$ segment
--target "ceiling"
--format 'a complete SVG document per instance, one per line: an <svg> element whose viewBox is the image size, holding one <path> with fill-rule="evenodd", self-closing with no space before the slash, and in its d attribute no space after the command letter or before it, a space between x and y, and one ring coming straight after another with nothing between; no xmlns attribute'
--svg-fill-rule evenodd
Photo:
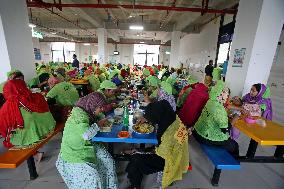
<svg viewBox="0 0 284 189"><path fill-rule="evenodd" d="M238 2L238 0L83 0L61 0L61 4L59 4L60 0L52 0L28 0L27 4L29 13L30 23L37 25L37 29L42 31L45 35L44 41L67 41L90 42L97 42L96 28L106 28L109 42L129 43L143 40L147 42L156 44L165 43L171 39L171 31L175 30L182 31L184 34L189 33L195 33L200 31L203 25L213 18L220 15L219 10L223 10L227 11L236 12L231 10ZM129 30L129 25L144 25L144 31L137 31ZM181 8L192 8L190 11L181 11ZM199 11L201 8L208 11L203 14ZM213 12L217 10L217 13L209 13L209 9ZM208 7L206 10L206 1L208 1ZM156 9L165 9L169 8L169 10L158 10ZM99 4L102 7L94 7ZM172 10L175 8L180 8L179 10ZM82 5L92 7L82 7ZM140 9L139 5L144 6ZM64 7L69 5L73 7ZM105 7L113 7L111 8L103 8Z"/></svg>

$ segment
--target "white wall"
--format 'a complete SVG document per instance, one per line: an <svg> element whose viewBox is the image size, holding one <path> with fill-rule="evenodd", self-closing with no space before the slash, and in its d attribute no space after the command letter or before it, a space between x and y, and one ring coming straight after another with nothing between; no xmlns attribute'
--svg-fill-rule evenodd
<svg viewBox="0 0 284 189"><path fill-rule="evenodd" d="M115 45L110 43L107 44L108 62L109 61L116 61L117 63L128 64L132 64L133 62L133 57L134 45L132 44L118 44L117 47L117 52L118 50L120 54L116 56L113 56L113 52L115 51ZM88 63L89 58L88 60L89 55L97 55L98 53L98 44L93 43L92 42L90 46L86 46L82 43L76 43L75 48L76 46L76 53L78 60L82 63Z"/></svg>
<svg viewBox="0 0 284 189"><path fill-rule="evenodd" d="M268 79L274 55L283 24L284 16L284 2L281 0L268 1L270 0L249 0L251 1L241 0L239 4L238 13L236 19L236 24L232 44L228 69L226 79L231 89L232 95L243 95L249 91L253 83L262 83L266 84ZM234 58L234 53L235 49L239 49L241 48L246 48L243 66L241 67L232 67L232 63Z"/></svg>
<svg viewBox="0 0 284 189"><path fill-rule="evenodd" d="M169 52L171 52L171 47L169 46L160 46L159 57L159 64L162 64L166 66L169 66L170 62L170 54L166 54L167 50Z"/></svg>
<svg viewBox="0 0 284 189"><path fill-rule="evenodd" d="M11 69L18 69L22 71L25 76L26 80L31 79L35 74L34 70L35 68L33 61L33 49L31 28L28 27L29 20L28 19L28 12L26 4L26 1L20 0L6 1L1 0L0 3L1 27L0 31L1 45L3 47L0 51L4 51L0 53L1 65L1 71L2 69L2 64L6 64L5 68L4 68L6 72L9 67L6 65L10 64ZM1 80L3 80L3 75L1 72ZM9 56L7 56L7 51L8 53Z"/></svg>
<svg viewBox="0 0 284 189"><path fill-rule="evenodd" d="M0 15L0 50L1 65L0 74L0 83L1 83L7 79L7 74L5 74L11 70L11 66L9 62L9 56L5 38L4 31L2 24L1 13Z"/></svg>
<svg viewBox="0 0 284 189"><path fill-rule="evenodd" d="M41 60L41 62L47 63L51 61L52 61L51 45L51 42L41 42L38 44L40 44Z"/></svg>
<svg viewBox="0 0 284 189"><path fill-rule="evenodd" d="M215 60L216 54L217 43L219 30L220 20L219 16L218 18L212 21L204 26L199 34L190 34L186 35L182 38L180 42L179 57L179 61L183 63L185 68L186 67L190 67L194 70L195 77L202 79L204 74L198 70L204 70L204 68L208 63L210 59Z"/></svg>
<svg viewBox="0 0 284 189"><path fill-rule="evenodd" d="M90 45L89 46L85 46L84 43L76 43L75 45L75 49L77 57L77 59L78 59L80 63L89 63L89 56L97 55L98 53L98 44L94 43L90 43Z"/></svg>

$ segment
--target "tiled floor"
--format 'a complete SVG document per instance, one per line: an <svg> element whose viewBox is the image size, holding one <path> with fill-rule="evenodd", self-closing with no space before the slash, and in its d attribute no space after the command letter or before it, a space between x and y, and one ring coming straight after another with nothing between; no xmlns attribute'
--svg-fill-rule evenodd
<svg viewBox="0 0 284 189"><path fill-rule="evenodd" d="M30 181L26 162L16 169L0 169L0 189L68 189L56 169L55 164L59 151L61 138L60 133L41 150L45 152L44 158L38 168L39 177L35 181ZM223 189L255 189L253 188L262 189L284 189L284 164L265 164L243 163L242 162L240 171L222 171L221 178L218 188ZM167 189L185 189L194 188L211 189L216 188L211 186L210 181L214 168L200 149L197 143L191 137L190 142L190 157L193 168L193 170L184 175L183 181L176 182L171 186ZM127 163L128 162L118 162L117 167L118 177L121 189L125 189L128 184L128 181L124 173L124 169ZM143 188L148 189L152 189L157 188L156 179L156 174L145 176L143 183ZM249 141L244 135L239 138L240 150L243 155L246 152ZM273 154L274 147L270 147L268 148L259 148L257 154L265 155L266 154ZM0 152L4 150L1 148Z"/></svg>

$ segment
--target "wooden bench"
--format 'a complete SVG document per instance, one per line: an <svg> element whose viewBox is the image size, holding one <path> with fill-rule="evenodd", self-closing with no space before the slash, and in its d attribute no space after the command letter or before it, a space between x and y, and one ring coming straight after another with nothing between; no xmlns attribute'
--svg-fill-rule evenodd
<svg viewBox="0 0 284 189"><path fill-rule="evenodd" d="M33 180L37 178L38 177L33 156L38 150L40 148L45 144L54 136L58 133L64 129L65 123L57 123L55 128L53 132L46 138L40 142L36 144L30 148L17 150L9 150L0 155L0 168L16 168L22 163L26 160L28 165L30 175L30 179Z"/></svg>
<svg viewBox="0 0 284 189"><path fill-rule="evenodd" d="M221 170L238 170L240 169L240 165L239 161L235 160L235 158L230 155L225 149L219 147L209 146L204 144L200 144L202 149L211 161L214 164L215 168L212 179L211 180L211 184L214 186L218 186Z"/></svg>

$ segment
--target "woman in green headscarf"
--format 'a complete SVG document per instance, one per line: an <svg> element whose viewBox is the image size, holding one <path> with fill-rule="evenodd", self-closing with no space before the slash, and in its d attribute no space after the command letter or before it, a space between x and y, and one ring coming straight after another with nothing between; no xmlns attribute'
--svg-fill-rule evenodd
<svg viewBox="0 0 284 189"><path fill-rule="evenodd" d="M100 80L97 76L97 75L92 74L87 77L87 78L93 91L97 91L100 87Z"/></svg>
<svg viewBox="0 0 284 189"><path fill-rule="evenodd" d="M235 157L239 155L239 148L237 142L230 138L230 125L227 113L224 107L229 97L229 90L222 81L218 81L216 85L212 88L209 94L209 99L206 104L198 120L195 124L193 133L197 141L209 145L219 146L226 149L230 153Z"/></svg>
<svg viewBox="0 0 284 189"><path fill-rule="evenodd" d="M100 91L105 97L108 105L105 106L105 110L106 112L110 111L114 108L116 107L115 99L116 99L115 95L117 87L116 84L108 80L104 80L106 81L103 81L100 85L99 93Z"/></svg>
<svg viewBox="0 0 284 189"><path fill-rule="evenodd" d="M68 82L62 82L57 84L47 93L46 97L49 98L53 98L56 100L56 104L63 106L72 106L76 103L79 98L79 96L78 92L74 86L74 85Z"/></svg>
<svg viewBox="0 0 284 189"><path fill-rule="evenodd" d="M158 88L161 81L155 76L148 76L146 79L146 83L147 91L148 91L147 93L151 99L157 98L158 92Z"/></svg>

